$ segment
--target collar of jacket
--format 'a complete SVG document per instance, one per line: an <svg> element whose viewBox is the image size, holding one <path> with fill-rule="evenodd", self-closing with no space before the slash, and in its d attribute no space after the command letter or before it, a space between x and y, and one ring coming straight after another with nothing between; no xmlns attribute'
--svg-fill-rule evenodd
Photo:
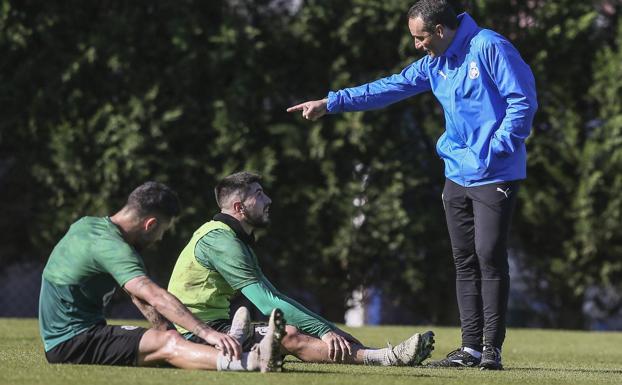
<svg viewBox="0 0 622 385"><path fill-rule="evenodd" d="M453 40L443 55L450 58L458 58L466 49L466 48L473 37L479 31L479 27L468 13L464 12L458 16L459 25Z"/></svg>
<svg viewBox="0 0 622 385"><path fill-rule="evenodd" d="M246 233L237 219L227 214L221 213L217 213L213 218L213 220L222 222L231 228L236 234L237 238L238 238L248 245L253 245L255 242L255 238L253 233L249 234Z"/></svg>

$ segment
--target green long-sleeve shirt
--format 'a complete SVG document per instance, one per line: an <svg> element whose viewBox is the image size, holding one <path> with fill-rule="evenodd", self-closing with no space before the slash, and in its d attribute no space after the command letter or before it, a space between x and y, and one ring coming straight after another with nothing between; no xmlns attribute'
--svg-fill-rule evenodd
<svg viewBox="0 0 622 385"><path fill-rule="evenodd" d="M334 330L335 326L297 302L280 293L269 281L260 269L257 257L249 244L251 238L243 232L238 222L230 216L219 214L214 220L206 223L198 229L179 257L170 280L168 290L177 297L200 319L207 322L230 318L229 311L230 299L238 289L265 315L270 314L271 310L278 307L283 311L288 324L295 326L303 332L320 337L329 331ZM187 333L186 329L176 326L181 333Z"/></svg>

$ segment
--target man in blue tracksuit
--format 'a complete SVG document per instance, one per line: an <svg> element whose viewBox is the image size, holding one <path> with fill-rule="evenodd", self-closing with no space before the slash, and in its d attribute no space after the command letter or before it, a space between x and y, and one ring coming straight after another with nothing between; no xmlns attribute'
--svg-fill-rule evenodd
<svg viewBox="0 0 622 385"><path fill-rule="evenodd" d="M399 73L370 83L329 93L327 98L307 102L291 107L288 111L301 111L304 118L314 120L328 113L377 109L420 93L431 90L443 107L447 128L437 143L437 152L444 161L446 180L442 196L456 270L456 288L462 331L462 346L449 354L445 359L433 362L431 366L451 367L478 366L483 369L502 369L501 348L504 341L509 284L507 239L519 181L526 177L526 151L524 142L529 133L537 106L534 76L529 67L522 59L514 46L502 36L490 30L480 28L467 12L457 16L445 0L419 0L408 12L408 24L416 48L426 51L426 56L408 66Z"/></svg>

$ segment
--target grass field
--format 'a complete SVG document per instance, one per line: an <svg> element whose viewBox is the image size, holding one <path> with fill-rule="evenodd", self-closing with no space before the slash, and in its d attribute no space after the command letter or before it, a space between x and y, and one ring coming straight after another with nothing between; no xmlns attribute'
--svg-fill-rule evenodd
<svg viewBox="0 0 622 385"><path fill-rule="evenodd" d="M505 372L484 372L474 369L458 370L402 367L398 368L367 367L347 365L304 364L288 356L285 364L286 372L265 374L253 373L229 373L188 371L166 368L141 368L62 365L50 365L45 361L35 319L0 319L0 385L71 385L162 384L171 385L238 384L269 385L290 384L351 384L355 385L426 384L468 384L472 385L503 384L622 384L622 333L577 332L545 330L515 329L509 330L504 352ZM348 330L368 345L383 346L388 341L396 343L416 331L425 331L424 327L368 327ZM432 358L440 358L455 347L459 340L459 330L455 328L442 328L432 328L437 336L437 347ZM145 324L141 322L126 322L122 324Z"/></svg>

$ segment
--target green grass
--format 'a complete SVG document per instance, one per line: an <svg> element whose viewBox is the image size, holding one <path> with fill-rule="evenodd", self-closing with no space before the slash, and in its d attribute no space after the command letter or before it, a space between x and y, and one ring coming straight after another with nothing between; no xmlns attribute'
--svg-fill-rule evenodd
<svg viewBox="0 0 622 385"><path fill-rule="evenodd" d="M467 384L471 385L508 384L622 384L622 333L579 332L551 330L513 329L509 330L504 352L505 372L484 372L474 369L455 370L449 369L364 367L351 365L305 364L288 357L285 364L287 372L266 374L252 373L227 373L192 371L164 368L143 368L61 365L49 365L45 360L35 319L0 319L0 385L77 385L87 384L115 385L164 384L169 385L246 384L261 385L298 384L381 385L400 384ZM383 346L388 341L396 343L416 331L425 331L425 327L367 327L348 330L368 345ZM433 358L440 358L455 347L459 340L459 329L434 327L437 343ZM133 321L128 324L145 324Z"/></svg>

